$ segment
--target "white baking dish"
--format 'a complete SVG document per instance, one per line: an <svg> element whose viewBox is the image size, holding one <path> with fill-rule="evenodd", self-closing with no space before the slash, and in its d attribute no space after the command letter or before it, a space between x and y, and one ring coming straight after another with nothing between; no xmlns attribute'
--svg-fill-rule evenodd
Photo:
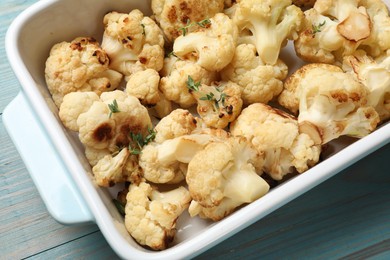
<svg viewBox="0 0 390 260"><path fill-rule="evenodd" d="M112 203L112 197L110 191L96 186L91 180L91 170L84 156L82 147L74 134L67 131L62 125L57 115L58 111L51 98L46 86L44 76L44 65L50 49L53 44L65 40L69 41L78 36L93 36L100 41L102 33L102 19L105 13L112 10L127 12L136 7L146 13L150 13L149 6L151 1L121 0L42 0L23 12L11 25L6 36L6 50L12 67L22 86L22 90L34 112L46 132L47 137L57 151L60 159L73 178L95 221L111 246L120 257L139 259L173 259L193 257L241 230L310 189L377 149L390 142L390 124L386 124L368 136L351 144L351 139L345 138L332 142L331 146L336 153L328 154L328 158L305 173L273 189L266 195L253 203L242 208L220 222L213 223L196 218L191 219L187 216L180 218L178 224L179 230L173 246L165 251L155 252L145 249L134 242L125 229L122 218ZM291 49L286 49L283 55L286 60L294 56ZM293 70L302 63L290 60L288 64L295 64L289 69Z"/></svg>

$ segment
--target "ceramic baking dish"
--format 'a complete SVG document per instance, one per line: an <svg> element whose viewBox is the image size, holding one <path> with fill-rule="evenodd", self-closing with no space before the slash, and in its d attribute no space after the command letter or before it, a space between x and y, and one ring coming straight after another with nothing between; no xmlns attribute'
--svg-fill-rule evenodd
<svg viewBox="0 0 390 260"><path fill-rule="evenodd" d="M76 136L63 127L57 115L58 111L46 87L44 76L44 65L50 49L56 43L64 40L69 41L78 36L93 36L100 41L103 30L102 25L102 19L105 13L112 10L128 13L132 9L138 8L146 14L150 14L150 1L124 0L41 0L23 12L11 25L6 35L6 48L8 57L14 71L22 86L22 92L31 107L45 134L46 141L50 142L58 154L58 158L72 177L93 218L101 230L110 245L120 257L138 259L176 259L189 258L199 254L241 230L347 167L390 141L390 124L384 125L368 136L356 141L349 138L342 138L330 144L330 148L325 160L306 172L280 185L258 200L240 209L228 217L217 223L213 223L196 218L191 219L187 214L178 220L178 233L172 247L164 251L154 252L139 246L128 234L124 226L122 218L112 202L113 191L98 187L92 181L90 167L84 156L82 147ZM293 60L294 54L292 48L288 47L283 52L283 57L290 66L290 70L296 69L301 63L297 60Z"/></svg>

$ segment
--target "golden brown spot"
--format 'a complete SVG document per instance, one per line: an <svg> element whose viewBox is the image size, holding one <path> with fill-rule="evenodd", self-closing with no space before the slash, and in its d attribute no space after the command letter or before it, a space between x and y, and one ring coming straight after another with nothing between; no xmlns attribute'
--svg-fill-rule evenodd
<svg viewBox="0 0 390 260"><path fill-rule="evenodd" d="M350 99L355 102L359 101L361 98L361 96L357 93L351 93L350 95Z"/></svg>
<svg viewBox="0 0 390 260"><path fill-rule="evenodd" d="M146 59L148 58L143 57L139 57L139 59L140 63L145 64L146 64L148 60Z"/></svg>
<svg viewBox="0 0 390 260"><path fill-rule="evenodd" d="M175 6L171 6L171 7L168 12L168 18L171 23L174 23L177 19L177 17L178 19L176 10Z"/></svg>
<svg viewBox="0 0 390 260"><path fill-rule="evenodd" d="M346 93L340 92L333 92L332 94L331 92L331 97L341 103L349 101L348 100L348 95Z"/></svg>
<svg viewBox="0 0 390 260"><path fill-rule="evenodd" d="M129 22L129 18L127 17L126 16L123 20L124 23L128 23Z"/></svg>
<svg viewBox="0 0 390 260"><path fill-rule="evenodd" d="M76 50L81 51L83 50L83 47L82 47L80 42L75 42L71 44L70 47L72 50Z"/></svg>
<svg viewBox="0 0 390 260"><path fill-rule="evenodd" d="M106 140L108 140L112 138L112 127L108 123L104 123L97 127L93 134L93 138L97 141L102 142Z"/></svg>

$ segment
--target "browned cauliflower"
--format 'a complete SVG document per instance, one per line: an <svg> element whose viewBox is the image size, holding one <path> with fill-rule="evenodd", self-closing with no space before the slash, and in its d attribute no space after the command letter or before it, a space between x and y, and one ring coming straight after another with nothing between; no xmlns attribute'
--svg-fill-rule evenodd
<svg viewBox="0 0 390 260"><path fill-rule="evenodd" d="M316 1L317 0L292 0L292 3L297 6L304 9L312 8L314 5Z"/></svg>
<svg viewBox="0 0 390 260"><path fill-rule="evenodd" d="M99 43L94 39L90 37L79 37L69 42L63 42L56 44L51 48L49 56L46 61L45 68L45 77L48 88L57 107L60 107L64 96L69 93L79 91L93 91L99 95L105 91L110 91L116 89L119 85L122 79L122 75L114 70L109 69L109 65L110 61L106 52L100 48Z"/></svg>
<svg viewBox="0 0 390 260"><path fill-rule="evenodd" d="M128 76L138 71L148 69L153 69L157 71L161 70L163 66L164 52L164 43L163 34L159 27L151 18L144 16L142 12L136 9L127 14L115 12L106 13L103 21L105 28L102 43L102 47L107 53L110 58L110 68L120 72L126 76Z"/></svg>
<svg viewBox="0 0 390 260"><path fill-rule="evenodd" d="M299 57L308 62L318 62L331 64L337 62L342 62L343 56L350 55L357 49L365 49L370 55L375 57L381 55L386 50L390 48L390 17L386 6L381 0L367 0L363 1L357 0L317 0L313 8L304 12L305 16L303 28L299 36L295 42L295 50Z"/></svg>
<svg viewBox="0 0 390 260"><path fill-rule="evenodd" d="M138 98L142 104L148 107L155 106L160 100L160 94L158 90L159 83L160 79L158 72L152 69L147 69L140 71L136 72L130 76L126 85L126 93L134 96Z"/></svg>
<svg viewBox="0 0 390 260"><path fill-rule="evenodd" d="M280 104L296 114L299 110L298 120L299 124L304 127L308 134L319 144L324 144L343 135L347 135L357 137L362 137L368 134L375 129L379 121L379 116L373 107L367 105L367 100L368 90L364 86L354 79L352 75L344 72L341 68L333 65L312 63L304 66L298 70L287 79L285 83L285 89L280 95L278 100Z"/></svg>
<svg viewBox="0 0 390 260"><path fill-rule="evenodd" d="M191 61L181 60L173 56L164 59L164 67L161 72L160 89L166 98L174 102L183 108L188 108L196 103L196 99L192 95L188 86L188 77L190 76L194 82L209 85L218 78L215 72L211 72L203 68L199 65Z"/></svg>
<svg viewBox="0 0 390 260"><path fill-rule="evenodd" d="M156 135L155 142L160 143L166 140L172 139L180 136L187 135L194 131L197 127L198 122L196 117L193 116L188 110L182 109L174 109L170 114L165 117L161 119L155 127Z"/></svg>
<svg viewBox="0 0 390 260"><path fill-rule="evenodd" d="M125 181L138 182L140 178L141 170L138 164L138 156L131 154L127 147L135 142L132 138L132 134L138 134L146 136L152 124L147 109L141 105L137 98L128 95L124 92L118 90L110 92L105 92L99 98L94 92L79 92L71 93L66 96L60 108L60 117L63 121L64 125L72 127L71 129L79 132L80 141L86 146L86 156L91 165L97 184L101 186L111 186L116 183ZM84 98L85 102L79 102ZM84 105L81 109L80 105Z"/></svg>
<svg viewBox="0 0 390 260"><path fill-rule="evenodd" d="M287 77L288 69L286 65L279 59L277 61L274 65L268 65L263 62L260 56L257 55L255 46L252 44L241 44L236 48L234 57L231 63L221 71L221 78L226 81L229 80L238 84L242 89L242 98L245 105L259 102L262 103L267 103L279 94L283 89L283 80Z"/></svg>
<svg viewBox="0 0 390 260"><path fill-rule="evenodd" d="M208 71L220 71L227 65L228 65L233 58L237 40L238 32L236 27L232 20L226 15L222 13L219 13L209 19L206 25L200 27L196 30L180 36L174 41L173 50L174 54L178 56L179 58L192 60Z"/></svg>
<svg viewBox="0 0 390 260"><path fill-rule="evenodd" d="M187 27L192 22L201 22L201 21L212 17L216 14L223 11L224 5L224 0L151 0L151 7L156 19L163 31L168 41L172 42L184 32L180 29Z"/></svg>
<svg viewBox="0 0 390 260"><path fill-rule="evenodd" d="M191 199L188 191L183 186L170 191L164 192L160 192L147 183L142 182L138 185L131 184L126 197L125 216L125 225L127 230L134 239L140 244L148 247L154 250L162 250L167 248L169 244L173 240L176 233L176 222L178 218L187 208Z"/></svg>
<svg viewBox="0 0 390 260"><path fill-rule="evenodd" d="M351 73L355 79L362 83L368 90L367 105L374 107L382 121L387 121L390 117L390 53L389 49L385 54L374 59L366 54L365 52L360 50L351 55L344 58L343 69Z"/></svg>
<svg viewBox="0 0 390 260"><path fill-rule="evenodd" d="M298 121L292 116L282 111L264 104L256 103L245 108L237 119L233 123L230 128L231 132L234 136L244 136L257 149L259 153L264 153L264 160L263 171L276 180L282 180L285 175L291 173L296 169L300 174L318 162L321 149L321 147L314 142L309 135L300 132Z"/></svg>
<svg viewBox="0 0 390 260"><path fill-rule="evenodd" d="M219 82L215 82L210 86L203 84L199 87L198 91L193 91L192 93L196 99L198 104L197 107L197 111L203 121L208 127L219 128L223 128L227 127L229 123L235 120L240 113L242 108L243 102L241 98L241 87L235 83L230 81L226 82L221 81Z"/></svg>
<svg viewBox="0 0 390 260"><path fill-rule="evenodd" d="M262 162L262 156L243 138L235 137L231 137L225 140L208 143L204 149L195 154L189 164L186 179L191 196L193 200L189 210L191 216L198 215L203 218L208 218L217 221L230 214L234 209L243 204L252 202L261 197L268 192L269 186L266 181L261 178L256 171L255 165L259 165L259 161Z"/></svg>

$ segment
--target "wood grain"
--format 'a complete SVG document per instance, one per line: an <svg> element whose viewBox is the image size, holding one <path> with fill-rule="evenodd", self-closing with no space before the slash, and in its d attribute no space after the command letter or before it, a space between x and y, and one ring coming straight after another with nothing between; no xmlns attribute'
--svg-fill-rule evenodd
<svg viewBox="0 0 390 260"><path fill-rule="evenodd" d="M390 157L390 144L382 148L322 184L213 248L198 256L197 259L314 259L365 259L369 258L382 259L390 259L390 169L388 161ZM49 215L22 161L4 128L2 120L0 117L0 259L55 259L59 258L74 259L113 259L117 257L95 225L65 226L58 223ZM37 0L2 0L0 4L0 64L0 113L19 91L20 87L5 57L4 44L4 35L13 17Z"/></svg>

